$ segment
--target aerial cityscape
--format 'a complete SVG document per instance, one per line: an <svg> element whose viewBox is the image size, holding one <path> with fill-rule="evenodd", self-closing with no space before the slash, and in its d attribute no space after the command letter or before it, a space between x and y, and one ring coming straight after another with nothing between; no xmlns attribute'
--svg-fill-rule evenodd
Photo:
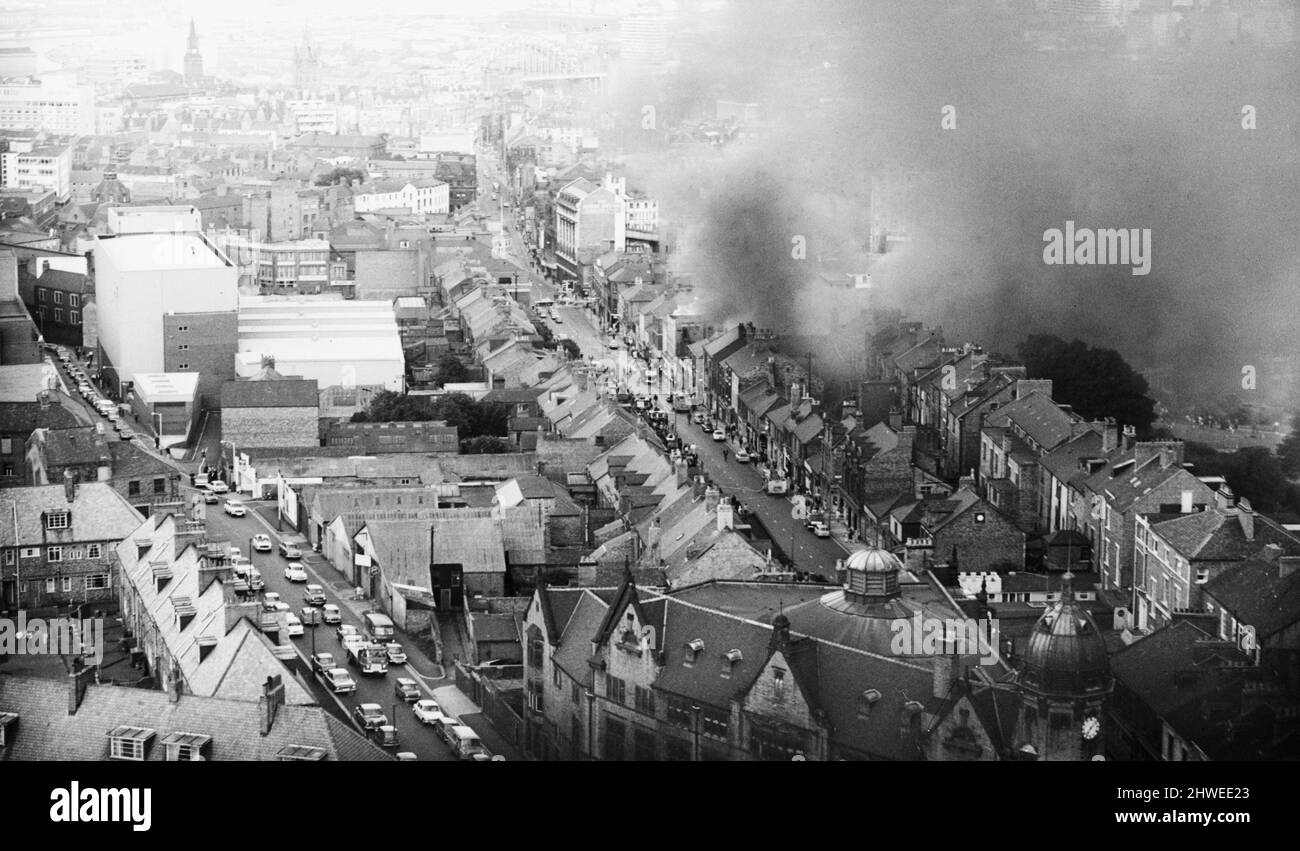
<svg viewBox="0 0 1300 851"><path fill-rule="evenodd" d="M1300 759L1300 174L1300 1L1280 0L399 0L376 11L335 3L0 1L0 680L0 761L965 761L1257 762ZM91 820L74 783L49 818Z"/></svg>

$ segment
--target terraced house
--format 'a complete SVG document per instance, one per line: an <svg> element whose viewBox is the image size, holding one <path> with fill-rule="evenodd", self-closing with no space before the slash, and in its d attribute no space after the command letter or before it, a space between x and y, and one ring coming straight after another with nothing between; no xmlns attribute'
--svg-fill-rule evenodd
<svg viewBox="0 0 1300 851"><path fill-rule="evenodd" d="M0 494L0 548L2 563L0 578L5 608L39 608L111 601L113 597L111 550L140 524L141 516L106 482L79 483L69 471L63 484L4 489Z"/></svg>

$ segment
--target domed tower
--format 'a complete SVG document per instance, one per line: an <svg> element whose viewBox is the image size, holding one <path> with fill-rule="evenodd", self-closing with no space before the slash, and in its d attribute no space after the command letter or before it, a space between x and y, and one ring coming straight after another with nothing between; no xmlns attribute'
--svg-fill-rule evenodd
<svg viewBox="0 0 1300 851"><path fill-rule="evenodd" d="M1060 599L1038 620L1029 636L1016 681L1022 699L1015 740L1022 755L1040 760L1060 761L1087 760L1102 751L1104 711L1113 683L1105 641L1089 614L1075 599L1071 585L1073 575L1067 572L1063 578Z"/></svg>
<svg viewBox="0 0 1300 851"><path fill-rule="evenodd" d="M844 563L844 580L845 597L857 602L886 599L899 596L899 573L904 568L899 558L887 550L879 548L866 548L852 553Z"/></svg>

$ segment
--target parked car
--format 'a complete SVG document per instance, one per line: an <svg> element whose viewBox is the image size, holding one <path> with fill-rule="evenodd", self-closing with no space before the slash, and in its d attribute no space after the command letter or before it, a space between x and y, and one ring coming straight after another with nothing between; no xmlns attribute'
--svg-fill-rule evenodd
<svg viewBox="0 0 1300 851"><path fill-rule="evenodd" d="M341 612L339 606L335 604L327 603L322 605L321 609L323 622L327 624L337 624L341 623Z"/></svg>
<svg viewBox="0 0 1300 851"><path fill-rule="evenodd" d="M416 701L412 706L414 714L421 723L428 724L434 724L440 719L444 717L440 706L436 700L425 698Z"/></svg>
<svg viewBox="0 0 1300 851"><path fill-rule="evenodd" d="M409 702L413 702L421 699L421 693L415 680L408 678L398 678L395 682L395 695L402 700Z"/></svg>
<svg viewBox="0 0 1300 851"><path fill-rule="evenodd" d="M304 632L304 626L302 620L295 614L291 612L285 615L286 632L291 637L303 636Z"/></svg>
<svg viewBox="0 0 1300 851"><path fill-rule="evenodd" d="M245 517L247 512L246 508L241 501L235 500L227 499L223 505L223 509L228 515L236 517Z"/></svg>
<svg viewBox="0 0 1300 851"><path fill-rule="evenodd" d="M399 761L418 761L418 756L413 752L405 751L403 752L398 752L394 757Z"/></svg>
<svg viewBox="0 0 1300 851"><path fill-rule="evenodd" d="M375 703L364 703L358 705L354 711L354 715L363 728L368 731L388 725L388 719L384 714L380 705Z"/></svg>
<svg viewBox="0 0 1300 851"><path fill-rule="evenodd" d="M312 583L306 586L304 590L304 601L312 605L321 606L325 605L326 599L322 585Z"/></svg>
<svg viewBox="0 0 1300 851"><path fill-rule="evenodd" d="M322 678L335 694L348 693L354 693L357 687L356 682L345 668L334 668L326 671L322 674Z"/></svg>
<svg viewBox="0 0 1300 851"><path fill-rule="evenodd" d="M748 463L751 459L750 454L744 449L740 449L735 452L735 460L740 463Z"/></svg>
<svg viewBox="0 0 1300 851"><path fill-rule="evenodd" d="M253 550L259 552L269 552L273 549L273 545L269 536L265 534L258 534L253 537L251 545Z"/></svg>
<svg viewBox="0 0 1300 851"><path fill-rule="evenodd" d="M281 542L278 547L280 556L289 559L300 559L302 556L302 551L298 546L285 542Z"/></svg>
<svg viewBox="0 0 1300 851"><path fill-rule="evenodd" d="M810 528L814 535L818 537L830 537L830 531L829 527L825 522L819 521L815 521L811 524Z"/></svg>
<svg viewBox="0 0 1300 851"><path fill-rule="evenodd" d="M131 428L121 428L119 431L119 436L122 441L129 441L135 439L137 435Z"/></svg>
<svg viewBox="0 0 1300 851"><path fill-rule="evenodd" d="M443 714L431 722L437 736L450 746L453 742L452 731L455 727L460 726L459 720L453 717Z"/></svg>
<svg viewBox="0 0 1300 851"><path fill-rule="evenodd" d="M308 578L307 573L303 564L299 562L291 562L285 566L284 576L287 581L294 582L306 582Z"/></svg>
<svg viewBox="0 0 1300 851"><path fill-rule="evenodd" d="M407 663L407 657L401 645L394 642L385 645L388 658L390 664L399 665Z"/></svg>
<svg viewBox="0 0 1300 851"><path fill-rule="evenodd" d="M712 432L712 439L716 442L720 442L725 441L726 437L725 430L718 428Z"/></svg>
<svg viewBox="0 0 1300 851"><path fill-rule="evenodd" d="M395 749L399 745L397 731L393 725L385 724L379 726L370 731L379 747Z"/></svg>
<svg viewBox="0 0 1300 851"><path fill-rule="evenodd" d="M464 725L458 725L450 731L451 739L450 743L453 751L460 759L482 761L490 759L490 755L473 729Z"/></svg>
<svg viewBox="0 0 1300 851"><path fill-rule="evenodd" d="M277 608L277 604L281 603L280 595L276 592L266 592L263 596L262 607L268 611L275 611Z"/></svg>
<svg viewBox="0 0 1300 851"><path fill-rule="evenodd" d="M703 424L705 419L705 412L701 409L694 412L692 416L692 421L696 424Z"/></svg>
<svg viewBox="0 0 1300 851"><path fill-rule="evenodd" d="M321 652L310 656L312 669L315 674L322 675L326 672L337 667L337 662L333 654L329 652Z"/></svg>
<svg viewBox="0 0 1300 851"><path fill-rule="evenodd" d="M229 487L225 482L218 480L214 481L210 481L208 486L212 491L220 494L229 492Z"/></svg>

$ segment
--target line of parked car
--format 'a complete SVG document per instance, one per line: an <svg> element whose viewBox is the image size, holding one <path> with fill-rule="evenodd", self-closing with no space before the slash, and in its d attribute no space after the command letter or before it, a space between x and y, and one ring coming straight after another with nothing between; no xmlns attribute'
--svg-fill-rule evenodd
<svg viewBox="0 0 1300 851"><path fill-rule="evenodd" d="M47 346L47 350L55 355L64 366L71 378L77 382L76 387L83 399L111 424L123 440L132 440L136 435L129 425L121 416L115 403L99 394L88 375L66 347L58 346Z"/></svg>

